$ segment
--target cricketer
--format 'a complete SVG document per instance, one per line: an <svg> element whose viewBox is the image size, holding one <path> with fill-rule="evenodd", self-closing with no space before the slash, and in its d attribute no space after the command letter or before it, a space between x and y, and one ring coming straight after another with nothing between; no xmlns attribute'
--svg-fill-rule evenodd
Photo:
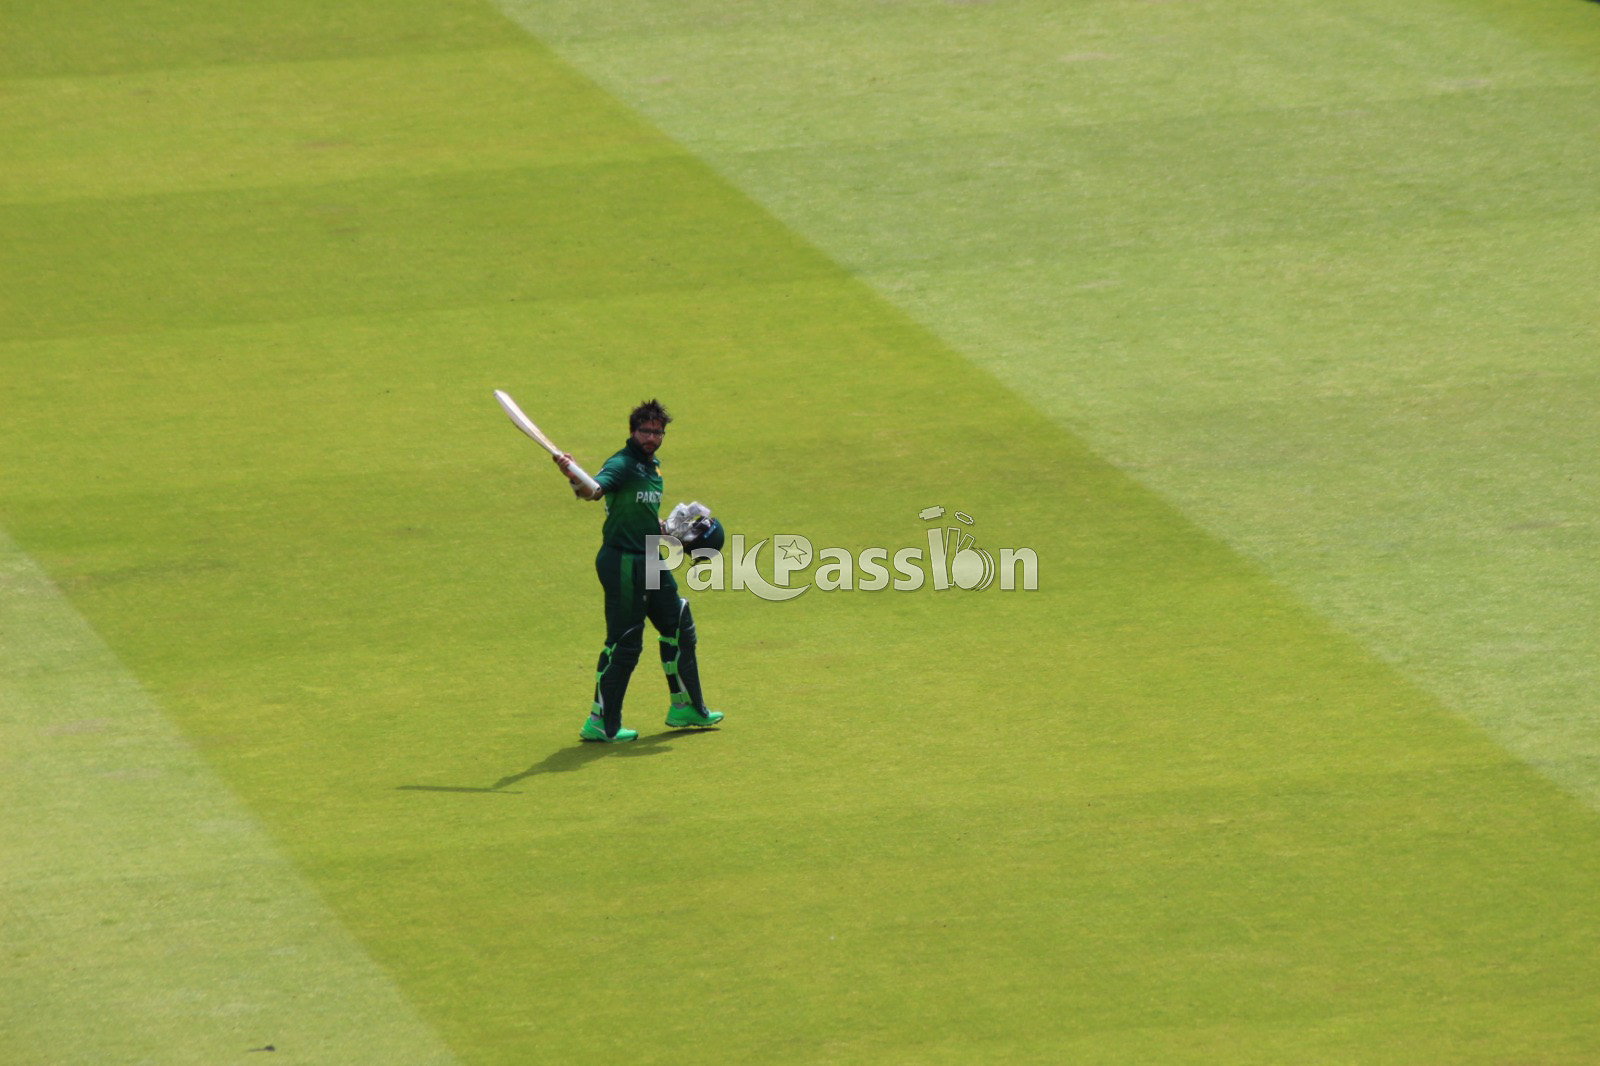
<svg viewBox="0 0 1600 1066"><path fill-rule="evenodd" d="M723 720L723 713L705 708L698 672L695 628L688 600L681 597L670 571L662 573L658 589L648 590L645 575L646 537L664 532L658 513L664 487L656 455L672 417L654 398L635 407L629 414L629 439L594 475L598 490L588 490L577 479L569 477L579 498L604 500L605 516L595 567L603 591L606 635L597 665L593 704L579 735L585 741L618 743L636 740L638 732L620 725L628 682L641 654L645 619L657 630L660 657L671 697L665 725L674 728L711 727ZM572 467L572 457L565 453L553 458L564 474Z"/></svg>

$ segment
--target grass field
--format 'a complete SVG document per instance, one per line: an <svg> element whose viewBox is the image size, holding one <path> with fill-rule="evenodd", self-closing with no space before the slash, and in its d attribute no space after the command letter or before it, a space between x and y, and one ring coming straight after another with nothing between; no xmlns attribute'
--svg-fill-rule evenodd
<svg viewBox="0 0 1600 1066"><path fill-rule="evenodd" d="M222 1063L255 1051L301 1063L890 1062L1583 1063L1600 1058L1600 717L1594 704L1597 448L1595 128L1600 10L1582 2L1266 3L489 3L479 0L44 5L0 2L0 406L0 1063ZM920 544L929 504L970 513L981 545L1038 551L1038 591L813 592L779 605L728 589L694 595L707 688L726 728L691 736L661 727L664 693L647 648L627 708L641 741L619 750L576 743L602 632L591 564L599 513L573 501L488 396L506 386L590 468L620 445L631 404L658 394L677 416L662 453L669 498L711 501L732 531L855 548Z"/></svg>

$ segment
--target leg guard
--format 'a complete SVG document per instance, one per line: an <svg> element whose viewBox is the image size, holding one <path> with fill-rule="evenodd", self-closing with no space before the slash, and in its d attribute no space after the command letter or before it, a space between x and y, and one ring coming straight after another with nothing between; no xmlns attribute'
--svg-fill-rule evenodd
<svg viewBox="0 0 1600 1066"><path fill-rule="evenodd" d="M606 645L599 657L596 670L594 704L591 713L602 717L607 736L615 735L621 725L623 704L629 680L642 652L642 623L627 630L614 643Z"/></svg>
<svg viewBox="0 0 1600 1066"><path fill-rule="evenodd" d="M673 706L688 706L704 713L705 708L698 675L696 648L696 633L689 604L686 599L678 599L677 625L672 633L663 632L658 638L660 655Z"/></svg>

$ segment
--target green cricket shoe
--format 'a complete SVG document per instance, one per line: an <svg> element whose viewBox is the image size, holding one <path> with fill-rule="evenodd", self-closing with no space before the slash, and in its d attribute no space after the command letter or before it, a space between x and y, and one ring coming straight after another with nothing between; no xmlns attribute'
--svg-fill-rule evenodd
<svg viewBox="0 0 1600 1066"><path fill-rule="evenodd" d="M587 742L616 743L623 743L636 740L638 736L637 731L620 727L614 736L609 736L605 733L602 719L591 715L586 720L580 732L580 739Z"/></svg>
<svg viewBox="0 0 1600 1066"><path fill-rule="evenodd" d="M701 728L715 726L723 720L724 716L722 712L713 710L699 711L691 705L674 704L669 710L665 723L670 728Z"/></svg>

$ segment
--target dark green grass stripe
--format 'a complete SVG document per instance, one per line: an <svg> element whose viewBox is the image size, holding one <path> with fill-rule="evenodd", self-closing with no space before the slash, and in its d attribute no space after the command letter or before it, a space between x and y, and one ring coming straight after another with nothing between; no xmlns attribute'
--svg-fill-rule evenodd
<svg viewBox="0 0 1600 1066"><path fill-rule="evenodd" d="M178 4L153 2L131 4L107 0L80 0L64 7L31 0L3 0L0 17L7 31L0 35L0 77L96 75L135 71L357 56L401 55L450 51L523 43L522 36L492 9L474 0L402 0L377 6L358 3L321 3L316 0L277 0L269 6L245 7L217 0Z"/></svg>
<svg viewBox="0 0 1600 1066"><path fill-rule="evenodd" d="M701 164L681 158L263 190L194 193L93 202L0 206L0 226L17 236L3 282L12 307L4 340L99 334L221 323L397 312L738 283L764 283L840 274L840 270L767 216L749 210L740 193L708 182Z"/></svg>

